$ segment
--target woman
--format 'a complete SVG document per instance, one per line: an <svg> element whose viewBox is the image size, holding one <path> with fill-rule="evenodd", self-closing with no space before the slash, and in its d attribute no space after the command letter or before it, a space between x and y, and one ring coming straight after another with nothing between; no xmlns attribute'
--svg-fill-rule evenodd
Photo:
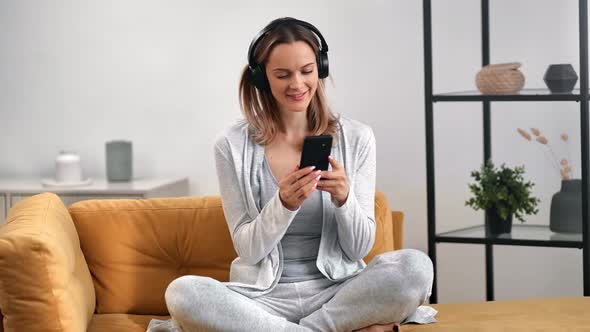
<svg viewBox="0 0 590 332"><path fill-rule="evenodd" d="M433 268L429 257L419 250L407 249L377 255L367 266L362 260L373 246L375 237L374 201L376 165L375 137L369 126L343 116L336 117L327 106L323 79L328 76L327 45L319 32L311 24L291 18L281 18L271 22L252 42L249 52L249 64L243 71L240 84L240 101L245 120L229 128L215 141L215 159L224 212L238 257L231 263L230 282L220 282L208 277L184 276L172 281L166 292L166 302L176 328L187 331L398 331L400 322L434 322L435 309L421 305L429 298L433 279ZM304 136L332 134L334 143L329 161L332 170L323 171L298 167Z"/></svg>

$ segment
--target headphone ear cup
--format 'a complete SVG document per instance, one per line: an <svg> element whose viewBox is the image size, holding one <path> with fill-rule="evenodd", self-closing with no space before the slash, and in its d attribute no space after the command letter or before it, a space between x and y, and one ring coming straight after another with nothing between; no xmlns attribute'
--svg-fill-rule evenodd
<svg viewBox="0 0 590 332"><path fill-rule="evenodd" d="M328 57L327 53L323 52L320 51L317 58L318 68L318 75L320 79L322 79L328 77L329 73L329 68Z"/></svg>
<svg viewBox="0 0 590 332"><path fill-rule="evenodd" d="M258 64L254 67L249 67L252 80L256 88L261 91L269 91L269 83L267 79L264 66L262 64Z"/></svg>

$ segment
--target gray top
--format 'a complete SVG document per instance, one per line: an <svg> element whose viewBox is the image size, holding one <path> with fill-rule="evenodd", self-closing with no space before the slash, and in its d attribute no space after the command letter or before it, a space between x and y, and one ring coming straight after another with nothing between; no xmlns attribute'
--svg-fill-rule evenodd
<svg viewBox="0 0 590 332"><path fill-rule="evenodd" d="M284 253L280 242L299 210L292 211L284 207L278 196L278 190L262 207L259 196L260 186L258 175L264 159L264 147L254 142L247 122L241 121L222 132L216 139L214 147L215 163L225 218L238 257L232 261L230 269L230 281L224 284L231 289L250 298L269 293L278 283L284 267ZM330 193L321 191L323 224L316 266L327 279L339 282L354 276L363 270L366 265L363 259L371 249L375 240L374 201L375 197L376 159L375 139L372 128L360 122L340 115L336 135L331 154L344 168L350 188L349 195L345 203L337 208L332 201Z"/></svg>
<svg viewBox="0 0 590 332"><path fill-rule="evenodd" d="M279 283L288 282L296 282L314 279L325 278L316 266L316 261L320 243L322 224L322 209L321 194L319 190L315 190L303 203L280 242L283 249L283 258L284 262L283 271ZM269 164L266 158L264 158L263 166L259 172L260 194L260 206L265 206L276 193L279 189L278 183L272 172Z"/></svg>

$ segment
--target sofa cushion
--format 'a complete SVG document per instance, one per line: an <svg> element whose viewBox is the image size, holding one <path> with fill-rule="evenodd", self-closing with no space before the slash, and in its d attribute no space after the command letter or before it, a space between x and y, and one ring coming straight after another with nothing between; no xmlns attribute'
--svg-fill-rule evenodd
<svg viewBox="0 0 590 332"><path fill-rule="evenodd" d="M167 310L164 299L164 293L169 283L176 278L187 274L207 276L223 281L228 281L230 263L236 256L224 217L219 195L206 197L188 197L137 199L104 199L80 201L69 206L69 210L74 220L93 279L97 296L96 313L121 313L167 315Z"/></svg>
<svg viewBox="0 0 590 332"><path fill-rule="evenodd" d="M118 331L125 332L145 332L150 321L153 319L167 320L171 317L169 316L139 315L121 314L95 314L90 323L87 332L114 332Z"/></svg>
<svg viewBox="0 0 590 332"><path fill-rule="evenodd" d="M118 313L168 315L164 297L165 290L171 281L183 275L195 275L208 276L221 281L228 281L230 264L236 255L224 216L220 196L138 199L105 199L81 201L68 206L79 235L82 249L85 254L93 279L97 296L96 313ZM376 194L377 240L368 260L377 254L393 249L391 216L384 194Z"/></svg>
<svg viewBox="0 0 590 332"><path fill-rule="evenodd" d="M95 295L91 277L80 247L80 243L73 223L68 211L58 196L52 193L42 193L18 202L10 210L5 223L0 229L0 309L4 316L4 331L84 331L92 317L95 306Z"/></svg>
<svg viewBox="0 0 590 332"><path fill-rule="evenodd" d="M375 197L375 215L376 227L375 242L371 250L364 260L367 264L375 256L381 253L394 250L394 241L393 232L392 215L385 195L381 192L377 191Z"/></svg>

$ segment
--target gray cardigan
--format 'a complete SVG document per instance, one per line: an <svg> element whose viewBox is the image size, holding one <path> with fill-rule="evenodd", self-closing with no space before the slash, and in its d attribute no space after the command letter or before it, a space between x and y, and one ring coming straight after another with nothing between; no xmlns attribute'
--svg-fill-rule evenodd
<svg viewBox="0 0 590 332"><path fill-rule="evenodd" d="M241 121L222 132L215 140L214 151L216 168L225 216L234 246L238 256L231 264L230 281L225 283L229 288L249 297L256 297L270 292L279 281L283 266L283 255L280 241L298 211L290 211L282 205L277 191L264 207L259 206L259 187L256 176L264 158L264 146L255 143L249 132L247 123ZM374 203L376 171L376 150L375 139L372 129L363 123L340 115L338 133L330 154L344 166L350 189L346 203L337 208L332 201L330 193L322 191L323 224L317 262L317 267L326 278L335 281L343 281L362 271L366 265L363 260L373 246L375 239Z"/></svg>

